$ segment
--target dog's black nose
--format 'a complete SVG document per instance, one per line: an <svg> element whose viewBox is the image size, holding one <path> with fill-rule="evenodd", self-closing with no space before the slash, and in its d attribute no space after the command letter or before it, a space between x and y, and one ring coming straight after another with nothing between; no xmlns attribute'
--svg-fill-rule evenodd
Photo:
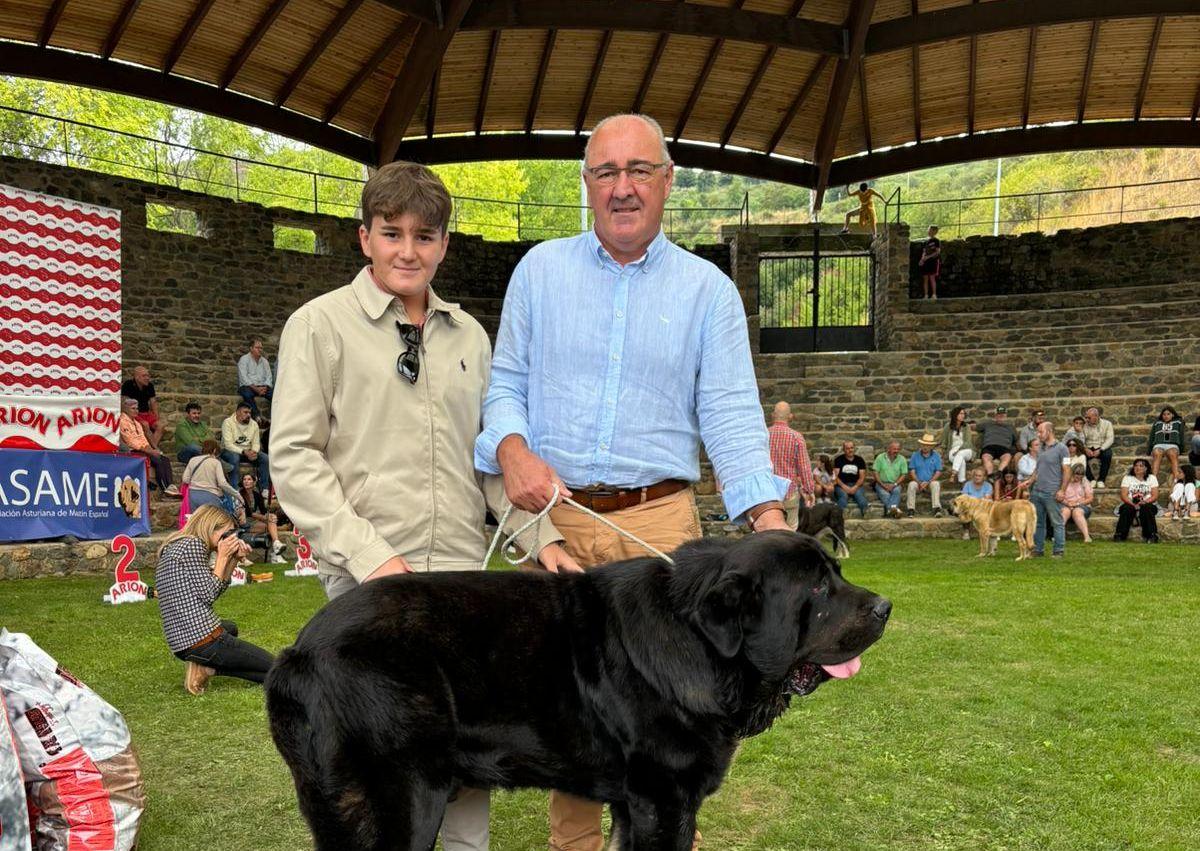
<svg viewBox="0 0 1200 851"><path fill-rule="evenodd" d="M878 619L885 621L889 618L892 607L891 601L885 598L880 598L879 602L873 607L872 612Z"/></svg>

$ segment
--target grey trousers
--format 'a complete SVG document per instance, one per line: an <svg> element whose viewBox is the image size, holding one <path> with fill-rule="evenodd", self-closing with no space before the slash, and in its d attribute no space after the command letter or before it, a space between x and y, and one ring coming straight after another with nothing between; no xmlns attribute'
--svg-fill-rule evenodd
<svg viewBox="0 0 1200 851"><path fill-rule="evenodd" d="M464 788L447 804L441 831L441 835L444 851L489 851L489 825L490 791L471 788ZM351 576L320 573L319 577L328 599L332 600L353 589L357 584Z"/></svg>

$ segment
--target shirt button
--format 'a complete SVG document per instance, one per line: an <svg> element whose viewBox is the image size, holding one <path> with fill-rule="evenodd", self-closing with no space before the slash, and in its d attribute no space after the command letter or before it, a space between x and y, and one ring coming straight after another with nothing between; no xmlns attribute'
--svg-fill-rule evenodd
<svg viewBox="0 0 1200 851"><path fill-rule="evenodd" d="M620 361L620 357L617 353L612 355L612 359L615 363L616 362Z"/></svg>
<svg viewBox="0 0 1200 851"><path fill-rule="evenodd" d="M618 310L615 315L617 319L623 318L623 314L624 315L622 311Z"/></svg>
<svg viewBox="0 0 1200 851"><path fill-rule="evenodd" d="M602 442L599 447L603 450L607 450L608 446L607 443Z"/></svg>

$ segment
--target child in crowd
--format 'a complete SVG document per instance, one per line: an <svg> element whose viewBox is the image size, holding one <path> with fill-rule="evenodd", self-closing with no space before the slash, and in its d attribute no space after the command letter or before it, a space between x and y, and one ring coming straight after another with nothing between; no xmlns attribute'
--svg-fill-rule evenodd
<svg viewBox="0 0 1200 851"><path fill-rule="evenodd" d="M919 264L919 272L922 276L923 290L923 298L937 300L936 288L937 284L937 277L940 272L940 241L937 237L939 227L931 225L927 230L928 238L924 244Z"/></svg>
<svg viewBox="0 0 1200 851"><path fill-rule="evenodd" d="M996 501L1005 501L1023 498L1021 494L1021 487L1018 480L1016 471L1010 467L1005 469L997 479L993 496Z"/></svg>
<svg viewBox="0 0 1200 851"><path fill-rule="evenodd" d="M1174 484L1171 495L1171 520L1181 520L1188 517L1195 518L1200 517L1200 505L1198 505L1196 474L1195 466L1189 464L1183 464L1180 469L1182 478Z"/></svg>

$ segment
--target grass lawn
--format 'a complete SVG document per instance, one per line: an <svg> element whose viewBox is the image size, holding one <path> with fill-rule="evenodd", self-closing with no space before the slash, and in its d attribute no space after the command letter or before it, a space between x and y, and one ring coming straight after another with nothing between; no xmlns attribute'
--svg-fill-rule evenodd
<svg viewBox="0 0 1200 851"><path fill-rule="evenodd" d="M1003 542L1000 557L979 561L974 541L859 541L843 569L848 578L892 598L895 611L884 638L866 654L861 675L851 681L827 683L809 698L799 699L770 731L744 744L722 789L700 812L700 826L709 849L1200 849L1200 695L1195 672L1199 667L1200 547L1068 543L1068 557L1013 563L1014 543ZM110 577L0 581L0 624L28 634L127 716L140 756L149 798L141 851L309 848L307 832L296 810L290 778L269 738L260 689L240 681L215 677L204 696L191 698L182 687L183 667L165 649L154 603L111 607L99 602ZM270 584L230 589L218 603L218 613L239 623L243 636L274 651L284 647L324 599L316 580L278 577ZM529 791L493 796L493 848L497 851L543 851L547 838L545 794Z"/></svg>

